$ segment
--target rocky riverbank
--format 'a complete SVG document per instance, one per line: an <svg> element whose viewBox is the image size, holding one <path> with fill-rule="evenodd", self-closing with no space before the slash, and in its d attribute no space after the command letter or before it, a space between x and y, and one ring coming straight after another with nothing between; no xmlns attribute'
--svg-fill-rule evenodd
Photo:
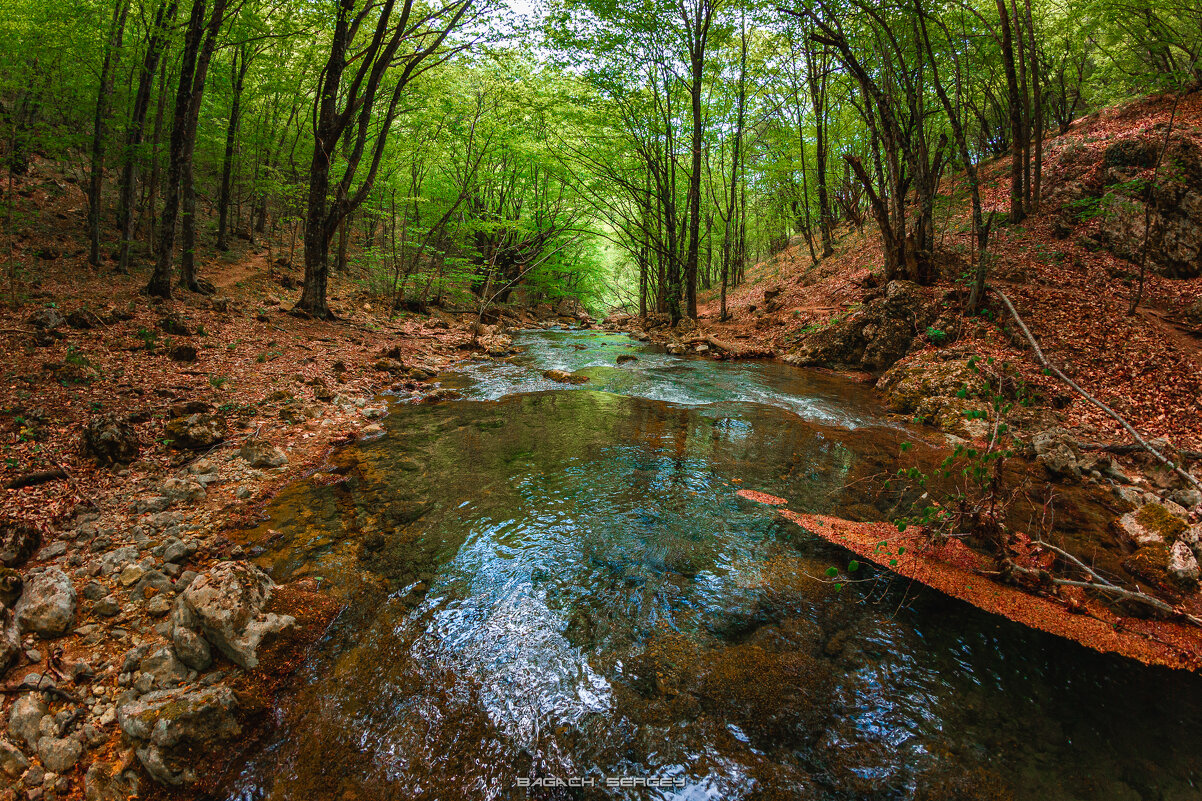
<svg viewBox="0 0 1202 801"><path fill-rule="evenodd" d="M432 308L427 315L393 315L373 307L351 285L334 293L340 322L327 323L291 317L272 270L241 267L216 277L219 294L152 305L138 296L134 279L58 276L55 295L46 294L4 321L9 348L1 357L5 439L3 515L0 529L0 799L123 799L169 787L200 791L219 758L244 745L270 709L271 699L337 610L310 582L280 587L250 561L255 553L234 543L229 530L251 520L278 488L309 473L336 447L383 433L379 421L395 403L436 402L454 396L430 381L442 368L463 357L513 352L504 325L539 319L526 310L485 326L472 315ZM585 322L578 307L536 310L549 321Z"/></svg>

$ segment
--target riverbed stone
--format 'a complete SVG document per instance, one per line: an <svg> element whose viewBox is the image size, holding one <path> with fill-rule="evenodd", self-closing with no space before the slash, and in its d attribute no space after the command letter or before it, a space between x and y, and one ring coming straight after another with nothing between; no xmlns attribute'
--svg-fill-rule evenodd
<svg viewBox="0 0 1202 801"><path fill-rule="evenodd" d="M76 593L68 576L56 566L30 572L21 597L16 606L16 619L22 631L35 633L42 638L49 639L61 636L68 631L74 620L76 609Z"/></svg>
<svg viewBox="0 0 1202 801"><path fill-rule="evenodd" d="M39 736L39 725L42 718L48 715L49 709L41 693L35 692L27 692L18 696L10 711L8 726L8 732L15 742L23 742L31 749L35 747Z"/></svg>
<svg viewBox="0 0 1202 801"><path fill-rule="evenodd" d="M190 628L177 625L172 629L172 641L175 652L181 662L191 668L199 672L207 669L212 664L212 657L210 648L206 640Z"/></svg>
<svg viewBox="0 0 1202 801"><path fill-rule="evenodd" d="M184 592L183 597L187 608L194 616L206 640L232 661L246 669L258 666L257 650L264 640L293 626L296 622L293 617L263 611L271 595L274 584L270 577L255 565L243 562L226 562L217 565L193 581Z"/></svg>
<svg viewBox="0 0 1202 801"><path fill-rule="evenodd" d="M118 766L99 760L92 763L85 774L84 785L85 801L127 801L138 796L138 783L137 776L131 769L117 775L116 771Z"/></svg>
<svg viewBox="0 0 1202 801"><path fill-rule="evenodd" d="M139 661L138 670L152 677L153 686L157 688L168 688L177 686L187 680L189 672L188 668L177 656L172 647L164 645L148 654Z"/></svg>
<svg viewBox="0 0 1202 801"><path fill-rule="evenodd" d="M38 741L37 749L39 758L43 766L49 771L60 774L67 772L78 762L83 753L83 744L79 739L73 736L63 737L43 736Z"/></svg>
<svg viewBox="0 0 1202 801"><path fill-rule="evenodd" d="M148 774L157 781L174 786L193 785L204 770L204 756L242 732L236 719L237 699L228 687L218 685L196 690L181 688L155 691L122 705L118 711L118 719L122 732L136 743L135 753Z"/></svg>
<svg viewBox="0 0 1202 801"><path fill-rule="evenodd" d="M549 369L542 372L543 377L559 383L576 384L586 383L589 379L587 376L579 376L560 369Z"/></svg>
<svg viewBox="0 0 1202 801"><path fill-rule="evenodd" d="M201 502L206 496L206 490L200 482L193 478L167 478L160 487L161 494L173 504L183 502Z"/></svg>
<svg viewBox="0 0 1202 801"><path fill-rule="evenodd" d="M251 467L260 469L280 467L288 463L288 457L281 448L263 440L249 440L240 447L239 455L249 463Z"/></svg>
<svg viewBox="0 0 1202 801"><path fill-rule="evenodd" d="M0 738L0 776L6 776L12 779L19 778L28 767L29 763L19 748L6 740Z"/></svg>

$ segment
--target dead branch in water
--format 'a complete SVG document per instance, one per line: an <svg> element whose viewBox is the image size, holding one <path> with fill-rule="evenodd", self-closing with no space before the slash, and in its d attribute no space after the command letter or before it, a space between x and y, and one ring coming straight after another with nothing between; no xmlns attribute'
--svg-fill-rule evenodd
<svg viewBox="0 0 1202 801"><path fill-rule="evenodd" d="M1037 359L1041 365L1087 400L1117 421L1136 441L1142 448L1175 472L1198 490L1202 492L1202 482L1168 458L1148 442L1115 410L1085 390L1048 360L1028 328L1005 293L996 287L989 287L999 297L1010 313L1027 341L1031 346Z"/></svg>

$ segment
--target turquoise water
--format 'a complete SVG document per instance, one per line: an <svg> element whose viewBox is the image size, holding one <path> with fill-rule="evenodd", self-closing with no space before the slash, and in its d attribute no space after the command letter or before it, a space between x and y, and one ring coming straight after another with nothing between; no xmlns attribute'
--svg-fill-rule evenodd
<svg viewBox="0 0 1202 801"><path fill-rule="evenodd" d="M670 357L618 335L549 331L522 336L527 352L512 363L482 362L446 379L466 398L434 406L394 405L385 436L339 453L329 474L291 486L272 504L270 521L249 536L267 548L258 560L280 581L317 576L348 605L302 671L297 689L276 712L276 724L218 793L228 799L505 799L536 798L723 799L1190 799L1202 797L1202 685L1192 676L1143 667L1034 632L865 567L840 590L824 575L829 566L846 567L849 556L735 494L743 487L783 496L794 509L887 520L897 499L882 488L911 432L886 418L865 386L772 363L734 364ZM561 386L540 377L550 367L588 375L588 383ZM1096 525L1097 509L1065 509L1068 525ZM915 459L937 458L920 445Z"/></svg>

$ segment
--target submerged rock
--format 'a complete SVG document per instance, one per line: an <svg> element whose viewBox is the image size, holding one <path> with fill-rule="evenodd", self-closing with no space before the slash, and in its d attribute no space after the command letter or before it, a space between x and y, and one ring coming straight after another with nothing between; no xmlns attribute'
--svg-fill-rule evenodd
<svg viewBox="0 0 1202 801"><path fill-rule="evenodd" d="M230 689L221 685L197 690L179 688L152 692L119 708L118 719L122 732L134 742L137 757L150 776L159 782L177 786L194 784L204 771L204 756L241 733L241 728L236 719L237 700Z"/></svg>
<svg viewBox="0 0 1202 801"><path fill-rule="evenodd" d="M586 383L589 379L587 376L578 376L563 370L555 369L544 370L542 376L550 380L561 383L576 384Z"/></svg>
<svg viewBox="0 0 1202 801"><path fill-rule="evenodd" d="M264 640L294 626L294 617L263 612L275 585L268 575L251 563L227 562L218 565L191 582L183 594L184 603L197 622L206 640L232 661L246 669L258 666L257 650Z"/></svg>

